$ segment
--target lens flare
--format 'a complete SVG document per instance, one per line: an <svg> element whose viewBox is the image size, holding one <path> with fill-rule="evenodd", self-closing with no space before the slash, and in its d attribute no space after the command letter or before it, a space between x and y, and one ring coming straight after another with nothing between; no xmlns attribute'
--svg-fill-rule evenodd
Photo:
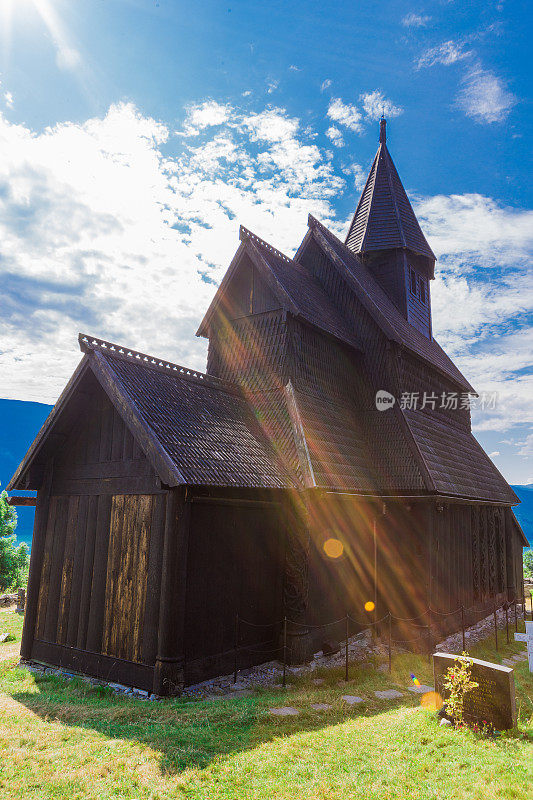
<svg viewBox="0 0 533 800"><path fill-rule="evenodd" d="M375 605L373 601L367 601L364 606L364 607L367 612L371 612L374 611L375 607Z"/></svg>
<svg viewBox="0 0 533 800"><path fill-rule="evenodd" d="M341 541L335 538L328 538L324 543L323 548L326 555L330 558L334 559L338 558L343 555L344 549L343 545Z"/></svg>
<svg viewBox="0 0 533 800"><path fill-rule="evenodd" d="M435 692L427 692L422 696L421 700L421 704L424 709L431 711L439 711L443 707L444 703L443 699L439 693Z"/></svg>
<svg viewBox="0 0 533 800"><path fill-rule="evenodd" d="M414 685L418 687L421 685L420 682L412 672L410 675Z"/></svg>

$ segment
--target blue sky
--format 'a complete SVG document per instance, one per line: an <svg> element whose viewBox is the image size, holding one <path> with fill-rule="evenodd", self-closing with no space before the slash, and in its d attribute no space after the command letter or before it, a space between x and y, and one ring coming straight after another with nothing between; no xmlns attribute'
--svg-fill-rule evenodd
<svg viewBox="0 0 533 800"><path fill-rule="evenodd" d="M53 403L80 357L75 338L81 330L198 368L205 367L205 342L194 338L195 328L236 248L239 222L291 255L304 235L309 211L342 236L377 147L378 118L383 108L389 118L389 147L438 262L432 293L435 335L479 391L498 392L497 408L474 411L475 432L506 476L514 484L533 481L531 417L532 287L530 265L533 225L531 186L530 8L523 2L195 2L127 0L2 0L0 15L0 276L5 300L0 318L0 397Z"/></svg>

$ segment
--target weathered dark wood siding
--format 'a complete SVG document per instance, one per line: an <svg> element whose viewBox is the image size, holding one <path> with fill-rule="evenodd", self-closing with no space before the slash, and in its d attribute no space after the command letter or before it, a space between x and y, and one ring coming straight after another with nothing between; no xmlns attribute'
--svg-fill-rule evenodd
<svg viewBox="0 0 533 800"><path fill-rule="evenodd" d="M250 627L244 621L260 626L280 620L283 614L282 602L284 526L281 508L276 505L245 505L207 502L193 501L189 542L185 630L186 682L191 683L206 676L232 670L236 614L241 616L239 657L241 666L270 660L280 654L267 650L278 645L279 627Z"/></svg>
<svg viewBox="0 0 533 800"><path fill-rule="evenodd" d="M48 645L70 648L77 653L60 656L66 664L72 657L78 665L83 651L154 666L156 656L159 615L162 538L166 499L155 474L119 415L103 392L97 389L88 399L86 412L65 442L54 468L46 525L36 613L34 657Z"/></svg>

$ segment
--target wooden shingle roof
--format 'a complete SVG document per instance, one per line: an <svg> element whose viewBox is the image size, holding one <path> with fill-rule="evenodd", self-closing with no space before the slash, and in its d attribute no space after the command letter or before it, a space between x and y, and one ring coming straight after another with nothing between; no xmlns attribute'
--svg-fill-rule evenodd
<svg viewBox="0 0 533 800"><path fill-rule="evenodd" d="M225 309L225 299L231 280L241 261L243 253L247 253L252 262L276 297L280 308L354 347L358 348L358 343L350 326L338 312L331 300L317 281L299 264L242 226L239 232L241 243L229 269L221 283L209 308L197 331L197 336L207 336L210 322L219 306Z"/></svg>
<svg viewBox="0 0 533 800"><path fill-rule="evenodd" d="M236 487L288 488L294 482L277 459L270 443L258 425L252 410L244 397L237 387L201 373L163 367L113 353L93 345L96 358L107 365L117 384L138 410L140 421L157 441L175 466L175 473L179 484Z"/></svg>
<svg viewBox="0 0 533 800"><path fill-rule="evenodd" d="M402 411L429 474L435 490L440 494L495 501L512 504L518 503L519 499L470 431L449 419L430 411L406 409Z"/></svg>
<svg viewBox="0 0 533 800"><path fill-rule="evenodd" d="M348 232L345 243L354 253L360 253L398 248L404 248L435 261L435 257L420 227L386 144L385 129L385 120L382 120L380 142L375 158Z"/></svg>

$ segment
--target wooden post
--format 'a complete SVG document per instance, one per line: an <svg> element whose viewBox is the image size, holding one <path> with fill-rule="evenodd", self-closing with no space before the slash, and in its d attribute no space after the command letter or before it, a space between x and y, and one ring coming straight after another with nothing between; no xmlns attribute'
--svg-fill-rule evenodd
<svg viewBox="0 0 533 800"><path fill-rule="evenodd" d="M388 614L388 654L389 674L392 670L392 632L391 634L392 616L390 612Z"/></svg>
<svg viewBox="0 0 533 800"><path fill-rule="evenodd" d="M37 494L36 511L34 523L27 591L26 605L20 654L22 659L30 659L34 638L42 567L50 501L50 497L53 473L53 462L51 458L46 465L43 483Z"/></svg>
<svg viewBox="0 0 533 800"><path fill-rule="evenodd" d="M504 605L506 624L506 639L508 645L510 641L509 636L509 627L508 608L508 604L507 601Z"/></svg>
<svg viewBox="0 0 533 800"><path fill-rule="evenodd" d="M461 608L461 616L462 638L462 652L466 652L465 630L465 625L464 606L462 603Z"/></svg>
<svg viewBox="0 0 533 800"><path fill-rule="evenodd" d="M515 593L514 602L514 612L515 628L515 632L518 632L518 619L517 604L517 600L516 595Z"/></svg>
<svg viewBox="0 0 533 800"><path fill-rule="evenodd" d="M345 631L346 635L345 648L345 680L347 683L349 675L348 652L349 625L349 616L347 612L346 616Z"/></svg>
<svg viewBox="0 0 533 800"><path fill-rule="evenodd" d="M431 644L431 628L429 624L427 627L427 649L428 663L431 663L431 653L432 649Z"/></svg>
<svg viewBox="0 0 533 800"><path fill-rule="evenodd" d="M166 506L160 612L159 616L158 649L154 673L154 693L161 695L179 695L184 685L184 658L185 610L188 544L191 510L191 503L186 497L186 489L170 489L167 495Z"/></svg>
<svg viewBox="0 0 533 800"><path fill-rule="evenodd" d="M494 607L493 616L494 620L495 636L495 648L497 652L498 650L498 634L497 617L497 613L496 606Z"/></svg>
<svg viewBox="0 0 533 800"><path fill-rule="evenodd" d="M283 679L282 684L285 689L286 686L286 675L287 653L287 618L285 615L284 619L283 630Z"/></svg>
<svg viewBox="0 0 533 800"><path fill-rule="evenodd" d="M234 644L234 670L233 681L234 685L237 681L238 665L238 657L239 635L239 616L238 611L235 616Z"/></svg>

